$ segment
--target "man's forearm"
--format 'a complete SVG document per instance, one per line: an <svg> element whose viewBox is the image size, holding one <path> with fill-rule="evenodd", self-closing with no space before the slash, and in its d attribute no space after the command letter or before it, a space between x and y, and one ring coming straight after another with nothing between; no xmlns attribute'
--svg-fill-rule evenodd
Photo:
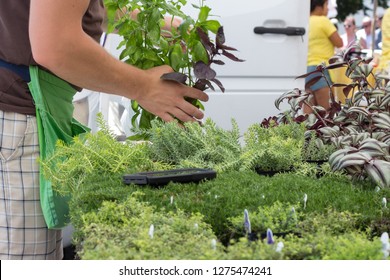
<svg viewBox="0 0 390 280"><path fill-rule="evenodd" d="M113 93L133 99L137 98L137 90L142 89L142 81L147 79L144 72L134 67L118 61L112 56L96 42L85 33L77 22L77 13L82 13L81 9L87 8L89 1L83 0L84 5L77 3L75 8L63 7L53 4L53 8L47 3L53 0L31 0L47 5L45 9L37 9L32 4L30 19L30 37L34 58L38 63L47 68L58 76L75 85L97 91ZM129 96L129 88L135 89L130 93L134 96ZM50 12L48 15L46 9L50 8ZM53 24L54 20L58 25Z"/></svg>

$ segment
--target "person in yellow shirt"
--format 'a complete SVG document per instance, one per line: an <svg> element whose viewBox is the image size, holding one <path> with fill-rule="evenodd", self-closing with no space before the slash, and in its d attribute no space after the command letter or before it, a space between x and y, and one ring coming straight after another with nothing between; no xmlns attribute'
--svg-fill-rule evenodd
<svg viewBox="0 0 390 280"><path fill-rule="evenodd" d="M382 52L377 70L377 73L382 73L389 74L390 72L390 8L386 9L385 13L382 19L382 23L381 27L382 31Z"/></svg>
<svg viewBox="0 0 390 280"><path fill-rule="evenodd" d="M308 48L307 71L308 73L314 71L319 64L323 63L327 64L329 59L334 55L335 47L340 49L343 45L343 42L336 28L327 16L328 10L328 0L311 0L308 41ZM314 73L306 77L306 91L309 91L313 93L313 97L310 101L312 105L321 106L326 109L330 107L329 103L330 95L329 97L330 92L327 81L332 82L328 71L325 71L325 75L327 80L323 77L313 84L314 79L319 76L322 76L322 73ZM304 109L305 113L310 113L311 109L307 105Z"/></svg>

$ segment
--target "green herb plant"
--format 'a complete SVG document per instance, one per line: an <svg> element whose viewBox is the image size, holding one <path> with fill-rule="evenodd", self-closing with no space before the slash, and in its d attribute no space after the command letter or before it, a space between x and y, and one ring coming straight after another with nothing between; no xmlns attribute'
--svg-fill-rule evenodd
<svg viewBox="0 0 390 280"><path fill-rule="evenodd" d="M107 201L103 203L98 212L89 212L82 215L83 225L82 229L83 245L78 255L83 259L95 259L99 260L118 259L152 260L181 259L223 259L223 248L216 238L209 226L203 222L201 215L197 214L186 215L182 210L175 213L167 213L155 210L152 206L139 202L137 198L140 194L135 194L120 203Z"/></svg>
<svg viewBox="0 0 390 280"><path fill-rule="evenodd" d="M265 127L261 124L256 123L250 126L244 134L244 140L245 144L243 150L241 162L243 162L242 167L244 169L256 169L262 171L290 171L294 164L302 161L302 153L301 155L304 139L304 128L302 125L292 122L293 123L278 125L272 125L268 127Z"/></svg>
<svg viewBox="0 0 390 280"><path fill-rule="evenodd" d="M159 162L153 161L149 154L148 142L136 142L128 141L124 143L117 141L113 133L110 131L101 114L99 114L98 121L100 129L96 134L88 133L82 137L75 137L70 145L59 141L57 144L55 152L48 158L42 161L42 171L45 177L52 182L53 186L61 193L69 193L78 192L84 181L95 174L116 176L121 175L126 172L131 173L135 172L172 169L170 165Z"/></svg>
<svg viewBox="0 0 390 280"><path fill-rule="evenodd" d="M212 168L219 172L225 172L229 170L239 170L240 164L241 146L239 142L240 135L239 128L236 122L232 119L232 129L228 131L217 126L215 122L208 118L201 126L197 123L185 123L182 128L175 122L165 123L159 120L153 120L151 123L151 128L144 132L152 144L149 147L152 159L178 167L187 168L195 167L200 168Z"/></svg>
<svg viewBox="0 0 390 280"><path fill-rule="evenodd" d="M337 150L336 146L332 143L328 144L324 144L323 140L317 137L314 131L308 131L305 135L305 140L304 145L302 151L302 156L303 160L308 161L312 161L312 162L316 161L319 162L328 161L330 155Z"/></svg>
<svg viewBox="0 0 390 280"><path fill-rule="evenodd" d="M250 211L249 213L251 228L252 233L256 234L258 239L259 238L266 233L268 228L272 229L273 233L276 235L287 235L288 233L292 233L297 232L298 227L298 223L302 216L299 210L300 205L292 205L289 203L282 203L277 201L270 206L264 205L259 206L257 210L252 213ZM232 233L235 233L235 235L242 236L245 231L243 227L243 215L242 215L228 219L232 228L230 229Z"/></svg>

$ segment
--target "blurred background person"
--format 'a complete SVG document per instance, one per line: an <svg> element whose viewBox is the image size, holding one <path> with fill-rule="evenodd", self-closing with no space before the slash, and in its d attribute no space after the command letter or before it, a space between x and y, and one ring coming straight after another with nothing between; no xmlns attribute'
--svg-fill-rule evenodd
<svg viewBox="0 0 390 280"><path fill-rule="evenodd" d="M334 54L335 47L340 49L343 45L343 42L336 28L327 16L328 12L328 0L311 0L309 25L308 48L307 71L308 73L314 71L319 64L324 63L328 64L328 61ZM306 90L313 93L313 97L310 101L312 105L319 105L326 109L329 109L329 95L331 92L328 84L331 80L328 70L324 72L326 79L322 77L322 73L314 73L305 78L306 85L305 86ZM311 113L311 109L307 106L304 106L304 113ZM313 84L314 79L319 76L321 76L321 78Z"/></svg>
<svg viewBox="0 0 390 280"><path fill-rule="evenodd" d="M375 49L381 49L382 47L382 21L384 14L383 12L378 12L377 17L376 23L375 38Z"/></svg>
<svg viewBox="0 0 390 280"><path fill-rule="evenodd" d="M370 49L372 44L372 21L370 17L369 16L365 16L362 21L362 28L357 31L356 34L359 40L362 39L363 39L362 44L363 42L362 47L364 49Z"/></svg>
<svg viewBox="0 0 390 280"><path fill-rule="evenodd" d="M382 52L377 70L378 73L386 74L389 75L390 71L389 72L390 54L390 8L386 9L386 10L382 19L381 25L382 35Z"/></svg>
<svg viewBox="0 0 390 280"><path fill-rule="evenodd" d="M358 38L356 34L357 29L356 24L355 18L353 16L349 16L344 20L343 24L345 32L341 36L343 43L342 49L345 49L354 44L357 43L362 47L364 45L365 47L365 43L362 38Z"/></svg>

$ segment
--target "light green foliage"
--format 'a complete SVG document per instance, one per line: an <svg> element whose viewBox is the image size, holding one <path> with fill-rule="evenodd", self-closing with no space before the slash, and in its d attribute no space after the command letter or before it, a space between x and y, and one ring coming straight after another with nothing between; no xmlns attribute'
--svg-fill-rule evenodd
<svg viewBox="0 0 390 280"><path fill-rule="evenodd" d="M233 241L227 249L227 259L233 259L264 260L277 260L281 259L286 260L383 260L384 256L381 250L381 243L377 237L371 241L365 233L356 232L352 232L340 235L330 235L325 232L315 232L317 233L307 234L301 237L290 234L283 238L274 236L275 244L267 244L265 240L249 241L245 238L241 238L237 242ZM283 249L279 252L275 251L279 242L283 242Z"/></svg>
<svg viewBox="0 0 390 280"><path fill-rule="evenodd" d="M276 247L276 244L270 245L265 242L266 241L261 240L255 241L257 242L252 241L248 241L248 239L243 237L236 241L232 241L227 248L226 256L227 254L227 259L232 260L278 260L283 259L283 253L277 252L275 251Z"/></svg>
<svg viewBox="0 0 390 280"><path fill-rule="evenodd" d="M306 176L312 178L316 178L321 174L322 176L322 165L318 165L317 163L313 163L302 161L304 162L298 162L294 164L293 171L294 173L302 176Z"/></svg>
<svg viewBox="0 0 390 280"><path fill-rule="evenodd" d="M378 260L383 259L383 254L381 251L381 244L377 237L372 242L365 233L353 232L340 235L330 235L325 232L318 232L313 234L308 234L301 237L290 235L284 239L283 258L285 259L302 260L319 260L323 259L342 260ZM280 241L280 239L276 239L276 243Z"/></svg>
<svg viewBox="0 0 390 280"><path fill-rule="evenodd" d="M301 214L298 210L299 208L299 204L293 205L289 203L282 203L277 201L270 206L267 205L259 206L257 210L249 213L252 231L258 235L265 234L268 228L272 230L274 234L281 233L285 234L288 233L295 232L298 230L297 226L301 216ZM243 215L228 219L231 223L233 228L230 230L234 232L241 234L245 233L243 226Z"/></svg>
<svg viewBox="0 0 390 280"><path fill-rule="evenodd" d="M239 141L239 129L236 122L232 119L232 130L225 130L219 127L210 119L206 119L202 125L195 123L185 123L183 128L175 122L165 123L156 120L152 122L152 127L146 132L150 140L153 144L150 147L152 158L158 161L174 165L178 167L189 167L212 168L219 172L237 169L240 165L239 159L241 152L241 147Z"/></svg>
<svg viewBox="0 0 390 280"><path fill-rule="evenodd" d="M108 11L108 29L110 33L116 30L118 34L122 36L123 40L120 46L125 47L120 57L128 63L136 66L142 69L147 69L166 64L170 64L169 58L180 53L175 52L176 45L180 46L180 34L174 27L170 30L163 30L164 24L164 16L178 16L182 18L186 18L180 8L187 3L185 0L173 1L175 0L166 1L156 0L152 1L146 0L105 0L105 5ZM133 10L138 10L137 17L131 14Z"/></svg>
<svg viewBox="0 0 390 280"><path fill-rule="evenodd" d="M316 131L309 131L306 133L306 137L307 137L302 150L302 158L305 160L317 161L318 160L328 160L330 155L337 150L336 146L332 143L326 144L325 145L321 139L316 137L315 132Z"/></svg>
<svg viewBox="0 0 390 280"><path fill-rule="evenodd" d="M362 214L352 213L348 211L337 211L331 208L327 208L326 212L320 214L316 213L307 213L304 219L300 221L298 226L298 230L304 234L311 233L322 232L326 233L330 235L339 235L345 233L351 232L357 229L362 219Z"/></svg>
<svg viewBox="0 0 390 280"><path fill-rule="evenodd" d="M170 167L165 164L151 160L149 156L148 147L148 143L127 142L123 143L116 140L102 121L100 115L100 126L103 129L94 134L88 133L80 137L75 137L73 142L69 145L62 142L58 142L55 153L43 161L42 164L44 175L49 179L59 192L72 192L77 190L87 176L94 174L121 174L125 172L138 172L152 170L167 169Z"/></svg>
<svg viewBox="0 0 390 280"><path fill-rule="evenodd" d="M301 161L302 157L301 155L304 139L304 126L296 123L285 124L281 124L277 126L273 126L266 128L257 123L250 126L244 135L245 146L242 156L242 169L252 169L257 168L264 171L268 171L273 170L278 171L285 170L289 170L293 167L294 163Z"/></svg>
<svg viewBox="0 0 390 280"><path fill-rule="evenodd" d="M344 171L343 170L339 170L335 171L331 169L330 164L327 162L322 163L320 162L310 162L304 161L302 162L296 162L294 165L293 169L293 173L298 175L305 176L312 178L317 178L326 176L327 177L338 178L343 179L348 178L348 174Z"/></svg>
<svg viewBox="0 0 390 280"><path fill-rule="evenodd" d="M353 232L348 234L342 235L337 238L328 241L318 245L318 248L324 251L321 259L328 260L379 260L384 259L381 242L380 242L379 238L374 238L374 241L369 240L365 234Z"/></svg>
<svg viewBox="0 0 390 280"><path fill-rule="evenodd" d="M214 248L211 240L216 239L209 226L202 221L202 216L197 214L187 215L181 211L167 213L155 211L152 207L138 201L135 196L130 196L124 203L104 202L98 212L86 213L82 218L84 222L83 231L84 236L83 249L79 254L82 259L140 259L144 260L153 259L220 259L223 254L221 245L217 243ZM151 224L155 227L152 235L150 231Z"/></svg>

